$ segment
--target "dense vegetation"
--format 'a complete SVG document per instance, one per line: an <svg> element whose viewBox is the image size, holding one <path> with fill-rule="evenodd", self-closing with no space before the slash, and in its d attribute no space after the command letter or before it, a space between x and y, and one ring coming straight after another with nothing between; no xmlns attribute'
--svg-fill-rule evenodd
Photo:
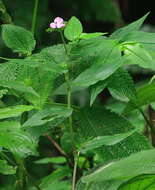
<svg viewBox="0 0 155 190"><path fill-rule="evenodd" d="M140 29L148 14L128 25L117 30L111 34L101 32L85 33L82 25L78 18L73 16L67 22L60 18L54 20L47 30L48 35L59 34L62 43L37 50L35 37L37 5L34 12L31 32L23 27L14 24L3 3L0 0L2 19L9 22L1 25L1 35L3 42L8 49L12 51L12 58L1 55L0 74L0 184L0 190L114 190L155 190L155 131L154 120L155 84L154 80L155 62L155 33L142 32ZM135 84L131 75L132 69L150 73L150 78L139 84ZM103 92L108 92L109 98L103 104L98 97Z"/></svg>

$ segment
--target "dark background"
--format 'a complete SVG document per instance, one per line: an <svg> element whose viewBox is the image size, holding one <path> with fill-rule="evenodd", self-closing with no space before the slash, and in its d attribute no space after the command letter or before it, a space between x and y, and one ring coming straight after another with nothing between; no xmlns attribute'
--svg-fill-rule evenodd
<svg viewBox="0 0 155 190"><path fill-rule="evenodd" d="M153 26L155 25L155 11L154 0L145 1L127 0L39 0L39 9L37 23L37 30L36 37L38 41L38 48L40 48L54 44L59 42L59 38L58 38L57 34L49 34L45 32L53 18L57 16L63 17L66 21L73 15L78 17L81 21L84 26L85 32L107 32L111 33L113 31L117 28L133 21L141 17L148 12L150 12L150 14L146 21L149 26L146 30L154 30ZM32 16L34 4L34 0L3 0L7 10L11 17L13 22L18 25L29 29L31 28ZM5 23L5 20L1 20L1 23Z"/></svg>

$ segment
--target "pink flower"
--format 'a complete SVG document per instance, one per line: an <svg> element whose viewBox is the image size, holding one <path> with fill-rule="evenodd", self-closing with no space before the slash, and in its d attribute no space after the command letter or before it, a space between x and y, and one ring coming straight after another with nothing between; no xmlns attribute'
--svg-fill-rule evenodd
<svg viewBox="0 0 155 190"><path fill-rule="evenodd" d="M59 28L63 28L65 26L64 21L61 17L56 17L54 20L54 22L50 23L50 27L54 29Z"/></svg>

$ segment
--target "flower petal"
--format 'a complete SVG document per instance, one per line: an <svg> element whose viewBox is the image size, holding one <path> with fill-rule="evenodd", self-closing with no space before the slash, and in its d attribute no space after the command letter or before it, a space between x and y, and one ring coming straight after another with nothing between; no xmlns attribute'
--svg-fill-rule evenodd
<svg viewBox="0 0 155 190"><path fill-rule="evenodd" d="M57 28L62 28L66 25L64 23L57 23Z"/></svg>
<svg viewBox="0 0 155 190"><path fill-rule="evenodd" d="M54 23L58 24L62 24L64 21L61 17L57 17L54 19Z"/></svg>
<svg viewBox="0 0 155 190"><path fill-rule="evenodd" d="M54 28L53 29L57 28L56 23L55 24L54 22L50 24L50 28Z"/></svg>

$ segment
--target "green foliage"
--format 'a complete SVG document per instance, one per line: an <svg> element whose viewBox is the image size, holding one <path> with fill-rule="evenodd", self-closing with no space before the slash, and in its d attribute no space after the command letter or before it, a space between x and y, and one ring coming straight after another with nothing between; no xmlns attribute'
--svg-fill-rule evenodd
<svg viewBox="0 0 155 190"><path fill-rule="evenodd" d="M119 161L115 162L111 162L106 165L102 166L92 173L82 178L84 179L81 179L85 182L89 183L95 181L101 181L121 179L126 179L142 174L153 173L154 171L154 161L155 151L153 150L146 150L132 155ZM147 163L146 161L147 158Z"/></svg>
<svg viewBox="0 0 155 190"><path fill-rule="evenodd" d="M138 90L131 73L133 65L138 65L138 68L148 69L154 71L154 59L155 55L154 34L140 31L139 30L148 14L147 13L144 17L116 31L108 37L103 32L87 33L83 33L83 27L80 21L74 16L67 22L64 28L59 29L55 29L55 31L61 32L62 44L52 46L36 51L38 53L32 54L36 43L32 33L18 26L8 24L2 25L2 37L6 46L16 53L13 58L0 57L2 61L0 65L0 155L0 173L6 175L13 175L0 177L0 181L4 181L0 189L18 189L22 190L26 189L31 190L39 189L44 190L76 190L102 190L127 190L130 188L140 190L146 189L151 190L154 186L154 177L155 169L154 165L155 153L153 146L154 136L152 133L153 122L154 118L147 118L142 111L142 106L146 106L155 101L154 82L144 85ZM108 8L112 9L119 18L119 14L116 13L116 4L110 0L100 2L90 1L87 7L91 6L93 15L100 7L106 7L107 11L95 14L99 21L102 16L107 17ZM98 95L106 88L108 91L104 100L104 105L98 105L99 101L95 101ZM143 119L142 126L137 122L135 125L135 117L139 119L142 112ZM152 129L143 130L146 121ZM129 113L138 107L136 116ZM5 7L0 4L0 12L2 6L5 15L7 12ZM125 118L121 113L124 107ZM64 37L70 42L66 43ZM90 100L90 107L87 100Z"/></svg>
<svg viewBox="0 0 155 190"><path fill-rule="evenodd" d="M7 162L4 160L0 160L0 173L6 175L15 174L16 173L16 169L11 166L9 166Z"/></svg>
<svg viewBox="0 0 155 190"><path fill-rule="evenodd" d="M147 84L142 87L138 89L137 94L137 101L135 102L131 102L133 101L128 102L128 103L125 108L124 113L126 113L138 108L142 107L143 106L151 103L155 101L154 96L155 88L155 84L153 83L151 84Z"/></svg>
<svg viewBox="0 0 155 190"><path fill-rule="evenodd" d="M23 54L30 55L32 51L35 47L35 43L36 43L32 34L28 31L18 26L10 25L11 24L6 24L2 26L2 37L7 47L11 48L14 52L20 53Z"/></svg>
<svg viewBox="0 0 155 190"><path fill-rule="evenodd" d="M135 190L139 190L139 187L142 190L153 190L155 186L155 176L153 175L140 175L142 176L138 176L132 179L121 185L118 189L119 190L127 190L131 189L131 188Z"/></svg>
<svg viewBox="0 0 155 190"><path fill-rule="evenodd" d="M23 112L30 111L35 108L33 106L23 105L19 105L17 106L2 108L0 110L0 119L4 119L7 118L20 116Z"/></svg>
<svg viewBox="0 0 155 190"><path fill-rule="evenodd" d="M114 39L119 39L121 40L124 36L125 35L129 33L130 32L139 30L143 23L147 17L149 13L147 13L147 14L143 16L143 17L132 23L124 27L117 30L113 33L111 34L111 38Z"/></svg>
<svg viewBox="0 0 155 190"><path fill-rule="evenodd" d="M73 16L69 21L67 24L67 26L64 31L64 34L67 39L71 41L73 41L79 38L81 33L82 33L83 27L82 29L82 24L80 22L77 18Z"/></svg>
<svg viewBox="0 0 155 190"><path fill-rule="evenodd" d="M36 149L37 145L36 143L29 134L22 130L20 125L18 122L12 121L3 121L5 122L0 122L0 146L8 150L14 154L14 155L22 157L25 157L29 155L37 155L37 153Z"/></svg>

